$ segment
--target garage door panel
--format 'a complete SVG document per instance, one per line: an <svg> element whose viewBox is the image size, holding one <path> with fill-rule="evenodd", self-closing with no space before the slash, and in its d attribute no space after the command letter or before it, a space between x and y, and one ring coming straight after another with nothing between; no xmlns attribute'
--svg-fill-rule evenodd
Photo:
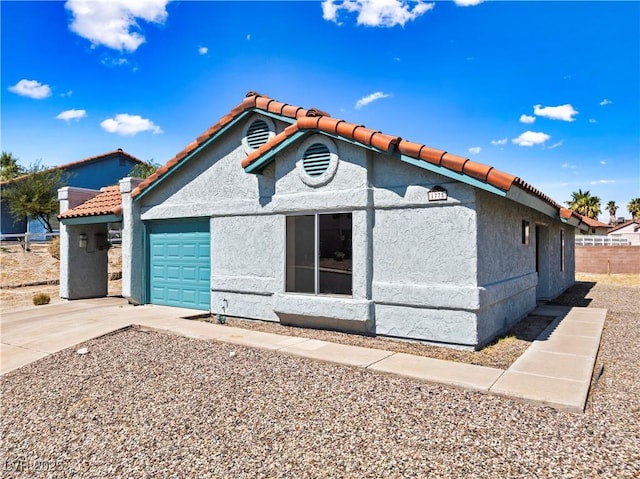
<svg viewBox="0 0 640 479"><path fill-rule="evenodd" d="M152 222L149 227L150 277L150 303L206 310L210 310L210 238L208 221L204 222Z"/></svg>

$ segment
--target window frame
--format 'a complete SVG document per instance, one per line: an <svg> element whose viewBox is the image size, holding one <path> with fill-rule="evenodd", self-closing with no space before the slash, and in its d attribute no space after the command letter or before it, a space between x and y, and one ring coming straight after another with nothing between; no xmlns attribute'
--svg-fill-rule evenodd
<svg viewBox="0 0 640 479"><path fill-rule="evenodd" d="M521 228L521 244L524 245L529 245L530 241L530 223L528 220L522 219Z"/></svg>
<svg viewBox="0 0 640 479"><path fill-rule="evenodd" d="M293 294L317 296L334 297L353 298L353 264L350 272L351 282L351 294L337 293L324 293L320 292L320 237L320 216L325 215L347 214L351 216L351 242L353 245L353 211L325 211L321 212L298 212L284 215L285 222L284 235L284 292L287 294ZM305 216L314 216L314 292L307 292L291 291L287 289L288 277L287 273L288 269L287 259L288 253L288 235L287 224L289 218L300 217Z"/></svg>
<svg viewBox="0 0 640 479"><path fill-rule="evenodd" d="M566 237L564 228L560 229L560 270L561 272L565 272L566 251Z"/></svg>

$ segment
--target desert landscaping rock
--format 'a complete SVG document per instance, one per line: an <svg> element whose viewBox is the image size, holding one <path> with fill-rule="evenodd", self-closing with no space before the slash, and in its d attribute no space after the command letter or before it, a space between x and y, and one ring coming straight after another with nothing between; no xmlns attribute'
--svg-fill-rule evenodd
<svg viewBox="0 0 640 479"><path fill-rule="evenodd" d="M582 301L609 311L597 364L605 364L605 371L591 395L584 414L567 413L496 397L252 348L149 332L130 330L85 343L1 376L3 477L241 477L341 477L487 477L596 477L631 478L640 475L640 409L639 350L640 322L637 311L640 287L580 284L556 302L567 305ZM77 355L77 349L87 347L92 354ZM48 473L35 471L47 465Z"/></svg>

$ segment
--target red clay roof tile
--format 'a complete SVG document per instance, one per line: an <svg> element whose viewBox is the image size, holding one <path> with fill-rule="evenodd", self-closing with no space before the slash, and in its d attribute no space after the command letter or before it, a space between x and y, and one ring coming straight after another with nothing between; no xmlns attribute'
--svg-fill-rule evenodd
<svg viewBox="0 0 640 479"><path fill-rule="evenodd" d="M441 165L446 168L450 169L455 172L462 173L464 168L465 163L468 161L467 159L450 153L445 153L441 159Z"/></svg>
<svg viewBox="0 0 640 479"><path fill-rule="evenodd" d="M329 117L320 117L318 123L318 128L326 132L330 133L335 134L339 123L343 122L343 120L333 118Z"/></svg>
<svg viewBox="0 0 640 479"><path fill-rule="evenodd" d="M393 136L384 134L380 132L376 132L372 137L370 141L371 146L383 151L388 152L396 147L401 138Z"/></svg>
<svg viewBox="0 0 640 479"><path fill-rule="evenodd" d="M420 158L420 152L424 147L424 145L409 141L405 140L401 140L398 144L398 149L403 155L415 158Z"/></svg>
<svg viewBox="0 0 640 479"><path fill-rule="evenodd" d="M336 134L349 138L353 138L353 135L356 128L360 127L364 127L364 125L359 125L351 123L345 121L338 124L336 128Z"/></svg>
<svg viewBox="0 0 640 479"><path fill-rule="evenodd" d="M479 163L469 160L464 165L463 173L480 180L486 182L488 174L493 168L493 167Z"/></svg>
<svg viewBox="0 0 640 479"><path fill-rule="evenodd" d="M299 107L291 105L287 105L281 110L281 114L288 117L295 118L299 116L298 113L301 111L305 111L300 107Z"/></svg>
<svg viewBox="0 0 640 479"><path fill-rule="evenodd" d="M286 105L285 103L279 102L274 100L274 101L269 104L269 111L276 114L281 114L281 113L283 109Z"/></svg>
<svg viewBox="0 0 640 479"><path fill-rule="evenodd" d="M322 116L326 117L330 117L330 114L316 108L312 108L308 110L307 109L306 116L314 116L312 117L318 116L322 117Z"/></svg>
<svg viewBox="0 0 640 479"><path fill-rule="evenodd" d="M57 217L60 219L75 218L82 217L108 215L120 215L122 211L121 202L121 195L119 186L112 186L104 188L94 197L72 209L65 211Z"/></svg>
<svg viewBox="0 0 640 479"><path fill-rule="evenodd" d="M424 147L420 150L420 159L427 162L432 164L439 165L442 163L442 159L446 152L442 150L437 149L426 146L422 146Z"/></svg>
<svg viewBox="0 0 640 479"><path fill-rule="evenodd" d="M313 129L318 128L318 125L321 118L319 117L310 117L304 116L306 117L301 117L297 119L297 123L300 129Z"/></svg>
<svg viewBox="0 0 640 479"><path fill-rule="evenodd" d="M356 128L353 132L352 139L366 145L369 144L372 137L377 131L361 126Z"/></svg>
<svg viewBox="0 0 640 479"><path fill-rule="evenodd" d="M487 182L495 187L503 190L508 191L511 187L516 178L516 177L510 174L501 171L499 170L493 169L487 173Z"/></svg>

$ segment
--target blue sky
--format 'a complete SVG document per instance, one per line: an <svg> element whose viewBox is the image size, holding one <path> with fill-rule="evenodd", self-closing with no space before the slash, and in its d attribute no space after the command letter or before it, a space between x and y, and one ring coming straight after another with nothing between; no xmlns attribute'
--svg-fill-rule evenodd
<svg viewBox="0 0 640 479"><path fill-rule="evenodd" d="M291 104L322 109L337 117L483 162L522 178L561 203L579 188L601 197L603 207L611 199L621 206L618 215L629 216L625 205L640 194L640 2L542 2L357 0L314 2L227 2L146 0L72 1L1 1L1 149L15 154L25 166L38 159L47 166L75 161L120 147L139 158L163 164L237 104L250 89ZM609 214L603 211L599 219L607 222Z"/></svg>

